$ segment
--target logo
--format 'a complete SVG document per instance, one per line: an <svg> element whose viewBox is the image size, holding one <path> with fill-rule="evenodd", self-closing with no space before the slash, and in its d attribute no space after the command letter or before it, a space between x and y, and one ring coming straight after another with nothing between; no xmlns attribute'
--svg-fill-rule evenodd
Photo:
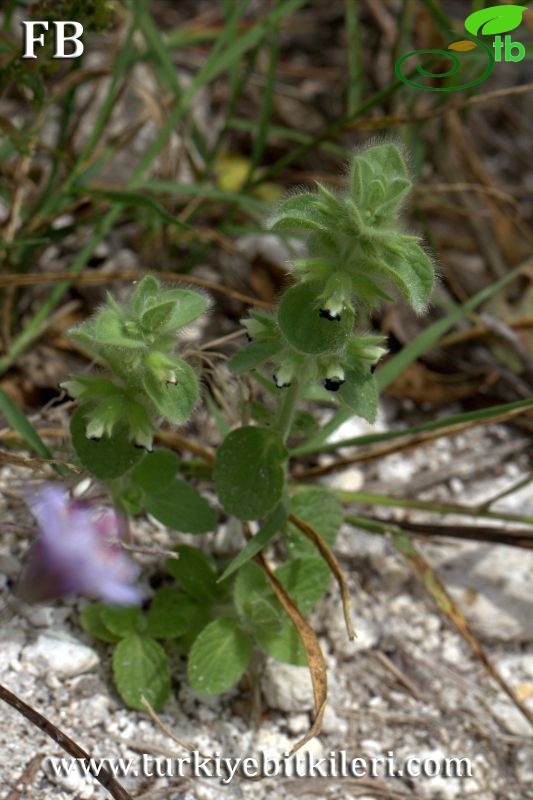
<svg viewBox="0 0 533 800"><path fill-rule="evenodd" d="M517 5L504 5L481 9L469 15L465 21L465 28L468 32L460 35L468 38L456 41L449 45L447 50L427 49L414 51L403 56L396 62L395 71L398 78L411 87L431 91L454 91L471 87L481 83L492 73L495 63L503 60L513 62L521 61L525 55L525 48L522 43L513 41L509 34L502 38L501 34L506 34L519 26L526 7ZM463 52L470 51L479 46L487 57L487 66L481 76L467 83L442 87L428 86L412 80L413 65L409 74L404 74L404 70L408 70L410 66L406 61L415 56L431 55L444 56L451 59L453 65L449 70L442 72L431 72L426 69L427 61L418 65L415 71L427 78L448 78L457 73L462 66L461 61L454 51ZM480 33L486 35L495 35L492 48L475 36Z"/></svg>
<svg viewBox="0 0 533 800"><path fill-rule="evenodd" d="M54 59L78 58L84 53L84 46L81 40L84 30L83 25L76 21L56 21L52 23L54 31ZM35 51L35 45L45 46L45 31L49 30L50 23L45 20L22 21L23 35L23 59L37 58ZM66 47L68 41L69 53Z"/></svg>

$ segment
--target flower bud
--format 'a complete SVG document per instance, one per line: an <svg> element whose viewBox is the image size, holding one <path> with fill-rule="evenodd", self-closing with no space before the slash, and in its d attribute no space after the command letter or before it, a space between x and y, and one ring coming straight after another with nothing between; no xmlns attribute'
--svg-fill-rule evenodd
<svg viewBox="0 0 533 800"><path fill-rule="evenodd" d="M273 376L273 378L278 388L286 388L290 386L294 375L294 363L292 359L288 358L281 361L280 365Z"/></svg>
<svg viewBox="0 0 533 800"><path fill-rule="evenodd" d="M350 296L351 292L351 283L349 277L345 274L338 272L331 276L327 281L324 289L320 296L321 306L319 310L320 317L333 321L340 321L342 315L346 308L351 308Z"/></svg>
<svg viewBox="0 0 533 800"><path fill-rule="evenodd" d="M329 391L336 392L345 381L345 375L344 370L341 365L337 363L330 364L326 370L324 382L324 387Z"/></svg>
<svg viewBox="0 0 533 800"><path fill-rule="evenodd" d="M145 365L154 375L157 379L166 383L176 385L177 381L176 366L175 362L172 357L166 355L158 351L152 351L145 357Z"/></svg>

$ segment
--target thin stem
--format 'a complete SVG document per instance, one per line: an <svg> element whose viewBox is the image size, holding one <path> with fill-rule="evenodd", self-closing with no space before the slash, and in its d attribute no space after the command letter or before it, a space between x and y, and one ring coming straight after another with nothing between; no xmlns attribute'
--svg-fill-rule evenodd
<svg viewBox="0 0 533 800"><path fill-rule="evenodd" d="M529 515L515 514L507 512L486 510L483 506L465 506L457 504L449 504L418 500L413 498L402 498L377 493L344 491L339 490L335 493L343 503L351 504L383 506L422 510L442 515L460 515L478 518L519 523L526 525L533 525L533 516Z"/></svg>
<svg viewBox="0 0 533 800"><path fill-rule="evenodd" d="M299 398L301 385L299 379L295 376L285 393L278 407L278 412L275 425L275 429L279 434L285 444L289 434L296 410L296 406Z"/></svg>
<svg viewBox="0 0 533 800"><path fill-rule="evenodd" d="M72 739L37 711L27 704L16 695L0 684L0 698L16 710L34 725L46 734L72 756L77 759L83 759L89 771L106 790L117 800L133 800L131 796L118 782L115 778L103 765L93 766L93 761L88 753Z"/></svg>

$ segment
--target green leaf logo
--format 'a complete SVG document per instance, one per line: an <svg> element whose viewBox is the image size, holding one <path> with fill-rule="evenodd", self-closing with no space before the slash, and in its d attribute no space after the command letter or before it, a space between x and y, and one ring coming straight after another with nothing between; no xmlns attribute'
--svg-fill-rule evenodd
<svg viewBox="0 0 533 800"><path fill-rule="evenodd" d="M487 35L491 35L509 32L519 26L522 20L522 15L527 7L516 5L507 5L503 6L495 6L479 10L469 15L465 22L465 29L474 35L481 33Z"/></svg>

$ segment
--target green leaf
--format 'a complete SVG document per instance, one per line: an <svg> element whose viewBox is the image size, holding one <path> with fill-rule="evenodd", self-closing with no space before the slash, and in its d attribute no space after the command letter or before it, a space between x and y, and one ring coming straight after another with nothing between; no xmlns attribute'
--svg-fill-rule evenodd
<svg viewBox="0 0 533 800"><path fill-rule="evenodd" d="M325 561L319 556L314 555L310 557L291 559L276 569L276 575L301 612L306 615L312 611L318 601L324 596L331 582L331 572Z"/></svg>
<svg viewBox="0 0 533 800"><path fill-rule="evenodd" d="M176 289L161 292L161 302L147 309L142 316L142 323L143 327L156 333L173 333L193 321L206 311L209 305L208 297L196 291L184 289Z"/></svg>
<svg viewBox="0 0 533 800"><path fill-rule="evenodd" d="M416 312L421 312L426 307L431 295L434 281L434 272L433 265L430 259L421 247L415 243L409 243L398 248L398 253L389 253L374 265L376 270L385 274L389 280L393 282L407 299Z"/></svg>
<svg viewBox="0 0 533 800"><path fill-rule="evenodd" d="M233 598L238 611L254 636L272 636L276 634L287 618L280 604L269 585L261 568L255 563L247 563L238 573L233 589Z"/></svg>
<svg viewBox="0 0 533 800"><path fill-rule="evenodd" d="M240 571L235 582L234 597L236 607L246 619L258 644L272 657L283 662L303 666L307 665L307 658L298 631L286 614L270 587L262 570L254 563L248 563ZM315 557L291 560L276 570L276 574L294 601L303 613L309 612L327 589L330 579L329 569L322 559ZM275 624L275 613L279 619L277 628Z"/></svg>
<svg viewBox="0 0 533 800"><path fill-rule="evenodd" d="M528 8L520 5L500 5L481 9L469 15L465 21L464 25L466 30L475 36L479 33L486 35L491 35L505 33L513 30L521 24L523 12Z"/></svg>
<svg viewBox="0 0 533 800"><path fill-rule="evenodd" d="M135 466L131 474L131 478L142 487L145 492L156 492L163 489L171 483L179 469L180 461L176 454L169 450L161 449L153 452L145 454L141 462Z"/></svg>
<svg viewBox="0 0 533 800"><path fill-rule="evenodd" d="M314 529L329 546L333 547L343 520L343 511L342 504L336 494L325 489L314 487L302 489L291 498L291 513L305 522ZM288 553L293 557L300 557L319 556L314 545L293 523L289 523L284 538Z"/></svg>
<svg viewBox="0 0 533 800"><path fill-rule="evenodd" d="M179 583L183 589L190 597L203 603L208 603L213 600L217 592L217 576L215 564L211 558L197 548L187 545L178 545L173 550L180 555L178 559L168 559L165 563L167 570Z"/></svg>
<svg viewBox="0 0 533 800"><path fill-rule="evenodd" d="M137 284L131 297L130 306L133 314L137 317L141 314L143 309L149 305L152 298L156 298L160 293L161 289L159 281L151 275L147 275Z"/></svg>
<svg viewBox="0 0 533 800"><path fill-rule="evenodd" d="M130 190L109 190L93 189L84 185L83 193L107 200L114 206L118 204L125 206L138 207L150 212L163 221L181 230L190 230L190 226L169 213L161 203L146 194Z"/></svg>
<svg viewBox="0 0 533 800"><path fill-rule="evenodd" d="M209 297L197 291L179 288L166 291L163 296L165 301L170 300L174 303L172 312L164 323L162 323L161 332L172 333L185 326L191 323L208 309L210 302Z"/></svg>
<svg viewBox="0 0 533 800"><path fill-rule="evenodd" d="M142 314L141 322L143 329L149 332L154 333L158 331L168 320L171 315L175 305L172 301L158 304L150 308Z"/></svg>
<svg viewBox="0 0 533 800"><path fill-rule="evenodd" d="M239 628L238 624L233 618L223 617L212 622L203 629L195 640L190 652L187 671L190 684L198 692L202 694L215 694L227 691L239 681L247 667L251 658L252 648L252 643L248 635Z"/></svg>
<svg viewBox="0 0 533 800"><path fill-rule="evenodd" d="M232 431L225 439L218 449L213 474L218 497L224 508L228 513L245 520L261 518L270 512L281 499L285 483L284 462L287 452L280 438L270 430L248 426Z"/></svg>
<svg viewBox="0 0 533 800"><path fill-rule="evenodd" d="M120 638L125 637L133 633L142 631L145 626L145 622L144 617L139 608L135 607L116 606L103 604L100 611L100 616L107 629Z"/></svg>
<svg viewBox="0 0 533 800"><path fill-rule="evenodd" d="M119 641L121 637L113 633L106 625L102 617L102 610L107 607L105 603L97 602L86 606L80 613L80 623L83 629L92 636L105 642L114 644Z"/></svg>
<svg viewBox="0 0 533 800"><path fill-rule="evenodd" d="M280 350L280 342L274 339L267 341L254 341L235 354L228 363L228 367L232 374L239 375L252 369L256 368L268 360Z"/></svg>
<svg viewBox="0 0 533 800"><path fill-rule="evenodd" d="M113 655L113 671L115 684L120 695L128 706L139 711L147 710L142 702L143 695L155 710L159 710L163 707L170 693L170 675L166 653L161 645L148 636L132 634L118 642Z"/></svg>
<svg viewBox="0 0 533 800"><path fill-rule="evenodd" d="M115 394L106 399L93 404L84 404L84 408L90 408L89 419L86 430L86 435L89 439L100 438L103 436L112 436L115 427L123 418L127 400L120 392L116 392Z"/></svg>
<svg viewBox="0 0 533 800"><path fill-rule="evenodd" d="M139 350L145 349L145 344L141 338L133 335L127 331L121 319L117 315L117 311L110 309L104 309L98 313L94 319L93 330L96 343L100 345L109 345L117 347Z"/></svg>
<svg viewBox="0 0 533 800"><path fill-rule="evenodd" d="M155 431L155 427L151 420L150 414L147 409L143 404L132 399L128 398L125 411L130 429L130 434L132 439L135 444L146 449L151 449Z"/></svg>
<svg viewBox="0 0 533 800"><path fill-rule="evenodd" d="M288 619L275 635L256 635L256 639L259 645L271 656L279 661L299 666L307 666L307 658L304 647L297 630L291 621Z"/></svg>
<svg viewBox="0 0 533 800"><path fill-rule="evenodd" d="M282 501L268 517L260 529L232 561L219 579L219 582L227 578L264 548L274 537L281 529L288 517L288 503Z"/></svg>
<svg viewBox="0 0 533 800"><path fill-rule="evenodd" d="M71 397L84 400L89 398L95 400L108 399L113 397L117 394L124 398L123 390L118 387L112 380L98 376L76 375L70 380L63 381L60 386L66 390Z"/></svg>
<svg viewBox="0 0 533 800"><path fill-rule="evenodd" d="M376 208L376 212L383 220L391 216L393 217L397 215L404 200L412 188L412 184L410 180L406 178L394 178L389 183L387 191L384 199Z"/></svg>
<svg viewBox="0 0 533 800"><path fill-rule="evenodd" d="M329 232L332 222L330 216L324 213L317 194L305 192L288 198L281 203L267 222L267 226L272 230L282 230L293 231L301 237L304 231Z"/></svg>
<svg viewBox="0 0 533 800"><path fill-rule="evenodd" d="M146 490L144 504L147 511L166 526L180 532L198 534L205 533L213 530L217 524L217 513L195 488L176 477L156 490Z"/></svg>
<svg viewBox="0 0 533 800"><path fill-rule="evenodd" d="M160 414L171 423L177 425L182 425L188 420L199 398L199 384L194 370L184 361L177 359L174 368L176 383L169 383L159 379L150 371L146 371L143 377L143 385L146 392Z"/></svg>
<svg viewBox="0 0 533 800"><path fill-rule="evenodd" d="M83 351L93 358L99 358L101 349L96 341L94 334L94 319L89 319L84 322L68 330L67 335L72 342Z"/></svg>
<svg viewBox="0 0 533 800"><path fill-rule="evenodd" d="M126 485L125 483L120 494L116 499L118 507L128 515L134 516L142 512L144 504L144 493L140 487L135 484Z"/></svg>
<svg viewBox="0 0 533 800"><path fill-rule="evenodd" d="M121 476L133 467L142 457L143 453L128 440L128 427L124 424L118 424L110 437L103 437L97 441L88 439L86 435L87 426L90 421L90 409L81 406L74 414L71 420L70 429L73 446L82 465L99 480L108 480Z"/></svg>
<svg viewBox="0 0 533 800"><path fill-rule="evenodd" d="M371 423L375 422L378 408L378 389L376 380L369 368L366 372L359 370L347 370L345 374L345 382L338 391L338 395L343 404L356 414Z"/></svg>
<svg viewBox="0 0 533 800"><path fill-rule="evenodd" d="M152 600L147 617L147 633L155 638L175 638L183 635L191 628L191 620L194 616L198 605L194 600L183 593L178 592L170 587L163 587L156 592Z"/></svg>
<svg viewBox="0 0 533 800"><path fill-rule="evenodd" d="M400 149L392 142L379 145L371 146L366 148L354 156L351 167L351 185L354 199L362 201L370 208L381 205L389 199L391 187L394 187L394 196L409 190L411 184L406 164ZM377 183L381 183L380 195L375 195Z"/></svg>
<svg viewBox="0 0 533 800"><path fill-rule="evenodd" d="M294 285L285 292L278 307L278 322L283 333L290 345L299 352L309 354L318 354L338 351L343 348L352 331L354 322L354 314L353 309L346 307L343 311L340 320L331 320L320 316L320 296L323 289L323 284L313 281L306 281Z"/></svg>
<svg viewBox="0 0 533 800"><path fill-rule="evenodd" d="M423 249L415 243L411 243L406 246L405 251L405 259L409 264L411 271L412 277L409 282L409 301L415 311L420 312L425 309L430 298L433 287L434 279L434 270L432 262ZM400 265L397 270L400 271Z"/></svg>
<svg viewBox="0 0 533 800"><path fill-rule="evenodd" d="M27 445L38 455L42 458L49 459L53 459L53 455L41 439L39 435L22 411L6 393L0 389L0 410L5 417L11 428L20 434ZM65 466L53 464L54 470L64 477L72 472Z"/></svg>

